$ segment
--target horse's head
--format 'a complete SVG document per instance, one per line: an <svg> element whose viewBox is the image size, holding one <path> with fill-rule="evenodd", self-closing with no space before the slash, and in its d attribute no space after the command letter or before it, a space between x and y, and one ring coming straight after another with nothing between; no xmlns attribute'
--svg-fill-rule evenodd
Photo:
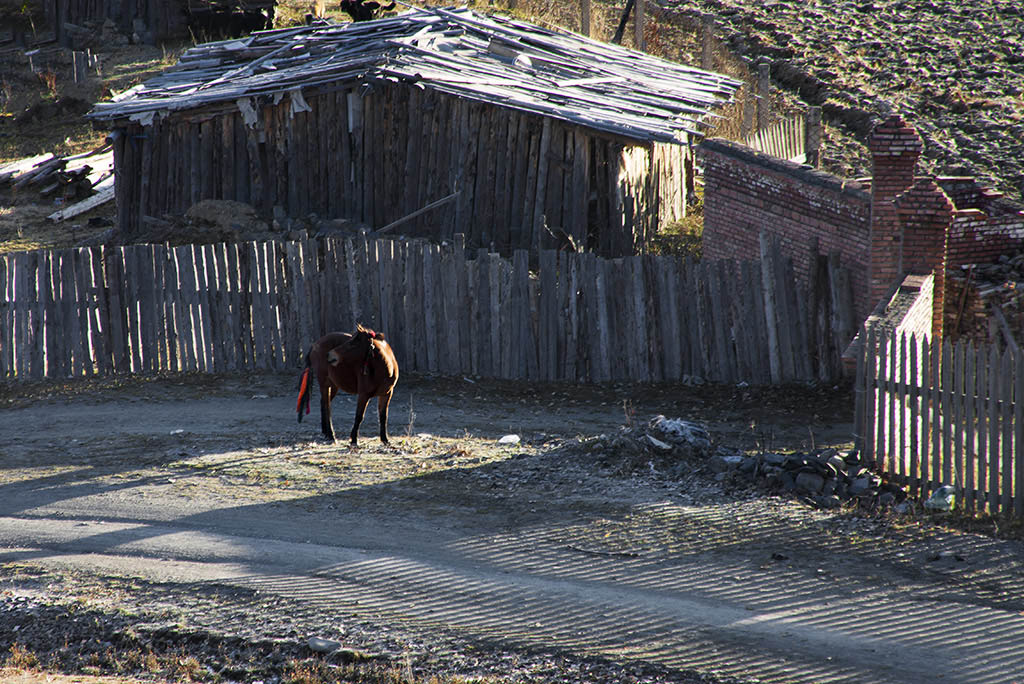
<svg viewBox="0 0 1024 684"><path fill-rule="evenodd" d="M383 335L361 325L357 323L357 329L347 341L328 352L327 359L329 364L335 366L343 362L360 363L365 363L371 353L374 340L385 340Z"/></svg>

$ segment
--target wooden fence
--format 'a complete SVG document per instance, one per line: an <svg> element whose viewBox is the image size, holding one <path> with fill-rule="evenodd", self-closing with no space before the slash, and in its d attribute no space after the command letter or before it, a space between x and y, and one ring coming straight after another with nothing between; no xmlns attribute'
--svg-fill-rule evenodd
<svg viewBox="0 0 1024 684"><path fill-rule="evenodd" d="M864 456L897 482L910 485L914 494L927 496L935 487L945 484L957 487L957 502L967 511L1001 512L1024 516L1024 383L1024 356L1019 349L1000 351L995 348L974 347L972 343L940 344L905 336L880 336L874 332L862 333L863 345L858 366L856 425Z"/></svg>
<svg viewBox="0 0 1024 684"><path fill-rule="evenodd" d="M102 374L299 368L309 344L325 330L351 330L357 320L386 333L404 370L527 380L616 381L678 381L697 376L711 381L763 383L832 378L839 370L839 353L848 334L834 327L831 302L849 300L840 291L848 281L832 260L822 257L822 275L809 293L793 283L792 268L767 241L763 263L692 262L670 257L639 256L605 260L589 254L541 251L531 273L528 252L520 250L509 260L483 250L467 255L463 248L412 240L323 239L294 242L258 242L180 246L145 245L28 252L0 257L0 376L11 381Z"/></svg>

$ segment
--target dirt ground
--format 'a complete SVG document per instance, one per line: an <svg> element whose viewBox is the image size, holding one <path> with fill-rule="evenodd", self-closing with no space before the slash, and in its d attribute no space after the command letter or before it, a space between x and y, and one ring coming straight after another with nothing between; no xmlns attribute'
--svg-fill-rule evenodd
<svg viewBox="0 0 1024 684"><path fill-rule="evenodd" d="M716 444L749 451L849 447L851 404L849 389L528 385L469 378L402 377L391 408L391 447L378 443L374 416L367 416L358 450L319 441L317 420L295 421L294 372L5 386L0 398L0 609L7 666L39 671L207 681L321 681L287 677L298 668L358 667L360 681L397 681L348 662L357 657L430 681L555 682L934 682L923 674L930 659L951 669L946 681L1003 682L1024 667L1012 634L1024 635L1024 581L1020 543L943 529L921 514L895 516L848 509L826 513L765 491L740 476L716 476L702 459L658 460L598 437L645 425L656 414L702 422ZM893 662L876 660L879 612L887 617L886 635L902 655ZM340 641L349 656L319 656L307 646L311 635ZM965 620L988 626L965 646L952 633ZM351 398L337 399L334 426L343 434L351 419ZM1003 655L982 666L972 654L1001 649ZM937 614L952 622L938 629L931 621Z"/></svg>

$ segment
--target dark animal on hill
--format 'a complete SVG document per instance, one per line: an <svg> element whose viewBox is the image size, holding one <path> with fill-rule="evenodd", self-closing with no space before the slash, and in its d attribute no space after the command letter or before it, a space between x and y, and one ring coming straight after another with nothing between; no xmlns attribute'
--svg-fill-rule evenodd
<svg viewBox="0 0 1024 684"><path fill-rule="evenodd" d="M389 404L400 371L392 350L382 334L359 325L355 333L329 333L314 343L307 354L306 365L301 377L297 406L298 422L302 422L303 406L308 414L312 389L311 382L314 375L320 386L321 428L324 436L332 443L335 439L331 416L330 403L339 390L357 395L356 415L350 437L352 446L357 445L358 432L367 404L372 397L378 397L378 412L381 442L388 445L387 425Z"/></svg>
<svg viewBox="0 0 1024 684"><path fill-rule="evenodd" d="M339 8L350 15L353 22L366 21L374 20L374 15L377 10L386 11L390 11L394 9L397 4L393 1L385 7L375 0L341 0Z"/></svg>
<svg viewBox="0 0 1024 684"><path fill-rule="evenodd" d="M257 10L246 11L241 9L229 10L222 10L211 9L204 11L190 12L188 16L188 25L190 33L197 39L206 40L221 38L236 38L248 35L254 31L260 31L273 28L273 9L263 11Z"/></svg>

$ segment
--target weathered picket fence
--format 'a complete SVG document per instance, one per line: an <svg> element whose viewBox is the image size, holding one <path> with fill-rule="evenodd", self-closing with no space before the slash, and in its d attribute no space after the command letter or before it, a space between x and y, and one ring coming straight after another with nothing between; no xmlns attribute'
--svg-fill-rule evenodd
<svg viewBox="0 0 1024 684"><path fill-rule="evenodd" d="M20 380L122 373L201 372L299 368L310 342L327 330L351 330L357 321L386 332L404 370L527 380L622 381L677 381L699 377L710 381L764 383L830 378L839 372L839 352L852 334L836 327L847 281L836 262L823 256L811 292L794 284L791 265L779 255L778 246L766 243L763 263L691 262L673 257L640 256L606 260L590 254L541 251L530 269L530 254L518 250L510 260L484 250L468 255L461 246L362 238L179 246L146 245L26 252L0 257L0 378Z"/></svg>
<svg viewBox="0 0 1024 684"><path fill-rule="evenodd" d="M909 485L914 494L926 496L940 485L955 485L958 502L965 510L1024 514L1024 384L1024 356L1019 349L1000 351L993 347L976 347L970 342L936 344L913 336L880 335L872 331L864 333L858 368L856 425L865 458L878 464L884 473L898 482Z"/></svg>

